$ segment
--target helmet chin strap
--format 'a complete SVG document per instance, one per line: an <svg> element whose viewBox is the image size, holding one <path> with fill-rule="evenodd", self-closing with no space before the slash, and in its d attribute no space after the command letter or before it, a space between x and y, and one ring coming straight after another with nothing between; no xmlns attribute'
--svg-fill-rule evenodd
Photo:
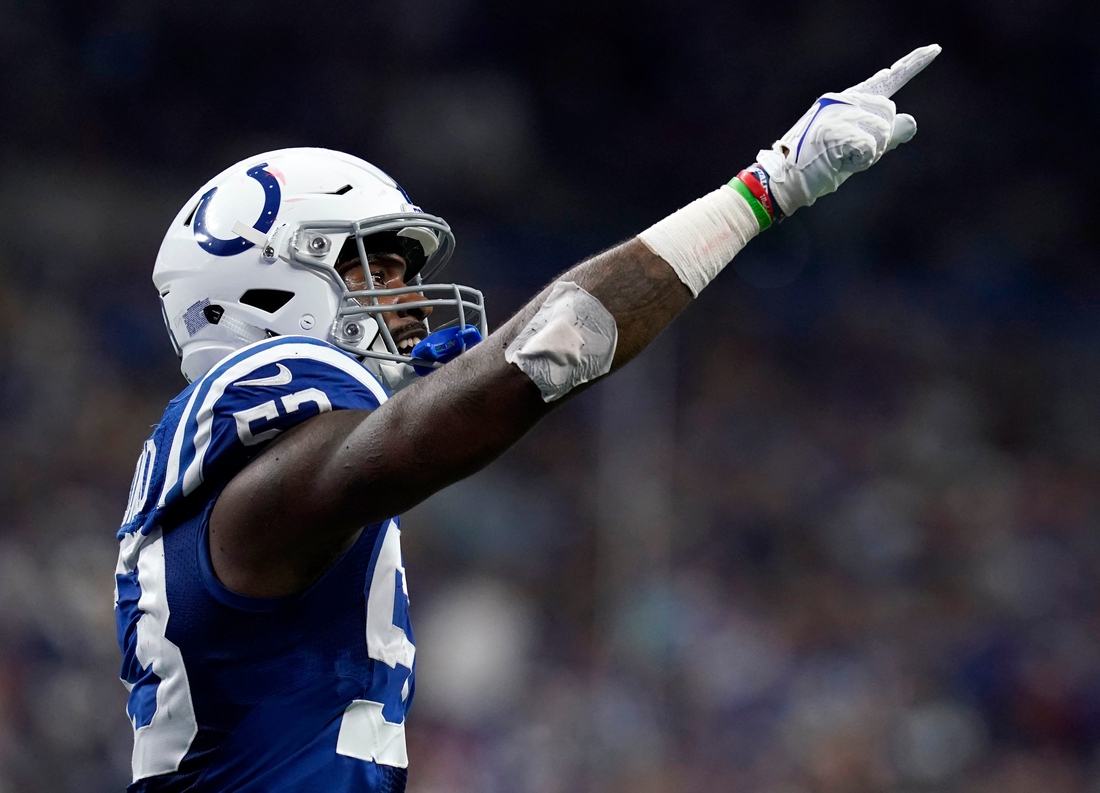
<svg viewBox="0 0 1100 793"><path fill-rule="evenodd" d="M217 324L247 343L252 343L268 337L272 334L261 328L229 314L224 313Z"/></svg>
<svg viewBox="0 0 1100 793"><path fill-rule="evenodd" d="M389 389L391 393L395 393L421 378L409 364L379 360L375 360L379 366L384 385Z"/></svg>

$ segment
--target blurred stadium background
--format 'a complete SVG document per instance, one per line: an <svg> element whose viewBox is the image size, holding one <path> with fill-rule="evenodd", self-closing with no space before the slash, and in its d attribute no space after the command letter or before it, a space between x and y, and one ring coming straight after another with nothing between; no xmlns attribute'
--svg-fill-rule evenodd
<svg viewBox="0 0 1100 793"><path fill-rule="evenodd" d="M573 401L489 470L423 504L404 523L421 675L409 733L414 793L697 792L791 793L1100 791L1100 302L1095 137L1100 120L1100 56L1096 4L1036 0L875 3L853 0L789 4L460 0L199 2L0 2L0 793L121 791L128 779L130 743L111 607L115 537L137 451L168 400L183 387L148 278L159 240L178 207L208 177L250 153L290 145L321 145L357 153L393 173L424 208L450 219L460 243L452 278L483 288L497 323L564 266L628 236L730 177L791 124L820 92L845 88L918 46L938 41L945 53L896 99L922 126L914 142L754 244L651 351L615 379Z"/></svg>

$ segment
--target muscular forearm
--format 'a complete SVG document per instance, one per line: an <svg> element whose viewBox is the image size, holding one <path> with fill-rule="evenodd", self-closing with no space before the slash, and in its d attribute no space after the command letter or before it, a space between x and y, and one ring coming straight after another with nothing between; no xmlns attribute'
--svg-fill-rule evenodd
<svg viewBox="0 0 1100 793"><path fill-rule="evenodd" d="M393 398L354 429L332 458L332 474L359 469L363 480L349 484L344 499L368 486L374 495L369 500L380 518L403 511L445 486L477 471L502 453L559 403L545 402L530 378L505 360L504 351L539 308L551 288L546 288L482 344ZM691 300L691 294L668 264L635 238L573 267L557 280L573 281L593 295L612 313L618 327L618 341L612 369L622 366L647 346Z"/></svg>
<svg viewBox="0 0 1100 793"><path fill-rule="evenodd" d="M575 282L599 300L614 318L618 329L618 341L612 366L613 371L630 361L643 349L687 306L693 295L666 262L652 252L636 237L576 265L556 280ZM494 334L506 347L536 312L549 292L548 286Z"/></svg>
<svg viewBox="0 0 1100 793"><path fill-rule="evenodd" d="M618 328L618 341L612 366L613 371L630 361L655 338L688 304L693 295L667 263L649 250L637 237L579 264L562 276L560 280L573 281L597 298L612 314ZM545 291L502 329L514 336L531 317L545 295Z"/></svg>
<svg viewBox="0 0 1100 793"><path fill-rule="evenodd" d="M562 400L547 403L530 377L505 360L505 349L537 312L552 288L547 287L485 341L428 377L396 394L375 412L341 411L324 413L285 433L233 480L222 495L211 518L211 554L223 582L254 594L272 595L300 590L360 526L402 513L444 487L481 469L509 448ZM613 367L622 366L651 342L688 303L692 295L667 264L636 238L577 265L559 277L580 284L612 313L619 330Z"/></svg>

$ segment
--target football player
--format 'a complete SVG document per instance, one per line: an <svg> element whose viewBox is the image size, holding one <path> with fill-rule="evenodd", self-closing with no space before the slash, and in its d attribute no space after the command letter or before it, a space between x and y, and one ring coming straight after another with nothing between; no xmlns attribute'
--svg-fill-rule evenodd
<svg viewBox="0 0 1100 793"><path fill-rule="evenodd" d="M635 357L758 232L830 192L916 133L913 117L898 113L889 97L939 54L935 45L919 49L850 90L820 97L792 129L734 179L631 239L568 270L489 336L481 293L456 284L430 282L451 255L455 242L447 222L421 211L388 175L356 157L320 149L290 149L262 154L231 167L200 189L171 222L152 275L188 387L173 400L140 455L122 527L116 577L116 616L134 738L132 791L403 791L408 767L403 725L413 697L416 652L400 545L400 513L491 462L559 403Z"/></svg>

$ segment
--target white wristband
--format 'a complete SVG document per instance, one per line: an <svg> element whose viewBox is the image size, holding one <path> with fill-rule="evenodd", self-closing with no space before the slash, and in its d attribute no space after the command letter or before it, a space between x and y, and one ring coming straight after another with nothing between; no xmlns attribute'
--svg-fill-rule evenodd
<svg viewBox="0 0 1100 793"><path fill-rule="evenodd" d="M760 230L760 225L747 201L733 187L724 186L696 200L642 232L638 237L651 251L669 263L683 283L697 296Z"/></svg>

